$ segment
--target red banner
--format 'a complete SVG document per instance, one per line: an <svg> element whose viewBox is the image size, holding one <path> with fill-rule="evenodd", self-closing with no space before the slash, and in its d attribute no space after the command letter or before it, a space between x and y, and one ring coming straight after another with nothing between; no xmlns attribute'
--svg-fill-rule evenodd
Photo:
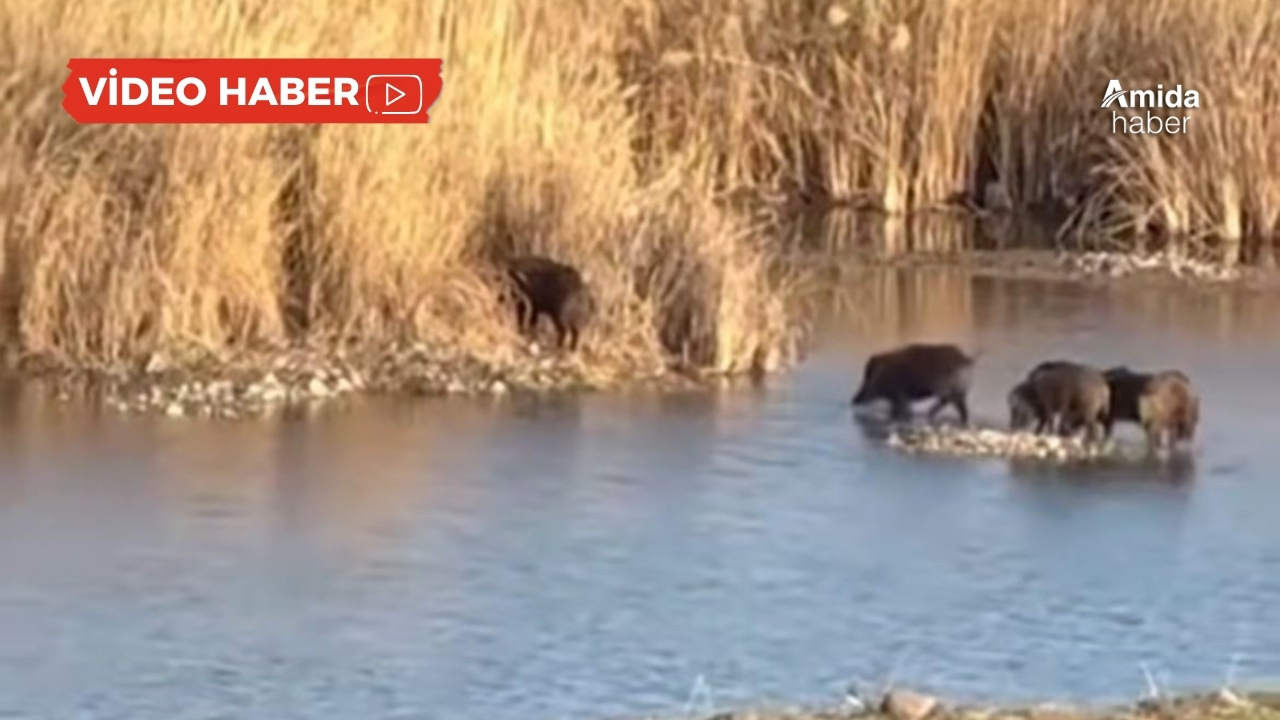
<svg viewBox="0 0 1280 720"><path fill-rule="evenodd" d="M424 123L443 88L441 59L70 59L71 72L63 87L63 108L80 124L257 124L286 123L293 124Z"/></svg>

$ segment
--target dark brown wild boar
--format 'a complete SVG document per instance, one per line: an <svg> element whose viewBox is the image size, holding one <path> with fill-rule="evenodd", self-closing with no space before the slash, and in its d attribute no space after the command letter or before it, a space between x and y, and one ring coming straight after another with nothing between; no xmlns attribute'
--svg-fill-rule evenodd
<svg viewBox="0 0 1280 720"><path fill-rule="evenodd" d="M539 317L545 315L553 322L557 337L557 346L577 350L581 331L594 317L596 309L593 295L576 268L541 256L519 256L507 262L506 272L515 289L518 327L522 333L532 333L536 328Z"/></svg>
<svg viewBox="0 0 1280 720"><path fill-rule="evenodd" d="M886 400L890 405L892 419L899 420L910 416L912 403L931 398L936 401L927 413L931 422L946 405L954 407L962 424L967 425L969 421L967 398L972 380L972 370L978 355L970 356L954 345L915 343L892 350L876 354L867 360L860 386L851 399L853 405L860 406L879 400Z"/></svg>
<svg viewBox="0 0 1280 720"><path fill-rule="evenodd" d="M1033 432L1040 434L1048 430L1054 417L1037 392L1030 379L1033 375L1064 368L1075 368L1077 364L1066 361L1057 360L1041 362L1029 372L1026 378L1011 389L1006 397L1010 416L1010 429L1014 431L1023 431L1034 424Z"/></svg>
<svg viewBox="0 0 1280 720"><path fill-rule="evenodd" d="M1110 390L1109 412L1106 424L1109 436L1113 431L1114 425L1118 422L1129 422L1141 425L1139 409L1139 399L1145 391L1153 376L1149 373L1135 372L1127 366L1118 366L1104 370L1104 376L1108 383Z"/></svg>
<svg viewBox="0 0 1280 720"><path fill-rule="evenodd" d="M1038 395L1030 380L1033 375L1057 368L1074 368L1075 363L1059 360L1042 362L1033 368L1022 381L1013 387L1006 396L1010 417L1009 423L1012 430L1017 431L1023 430L1034 424L1034 433L1039 434L1049 429L1053 417Z"/></svg>
<svg viewBox="0 0 1280 720"><path fill-rule="evenodd" d="M1110 389L1102 372L1090 366L1068 361L1057 360L1041 363L1031 370L1025 380L1010 392L1011 427L1016 431L1025 428L1033 417L1037 421L1035 431L1039 433L1050 430L1062 435L1072 435L1082 427L1086 430L1086 438L1091 441L1100 441L1107 437L1106 424L1110 403Z"/></svg>
<svg viewBox="0 0 1280 720"><path fill-rule="evenodd" d="M1140 424L1147 436L1149 447L1156 448L1163 444L1173 444L1193 440L1199 420L1199 399L1188 377L1179 370L1167 370L1155 372L1136 372L1125 366L1109 368L1105 374L1112 393L1109 424L1122 421Z"/></svg>

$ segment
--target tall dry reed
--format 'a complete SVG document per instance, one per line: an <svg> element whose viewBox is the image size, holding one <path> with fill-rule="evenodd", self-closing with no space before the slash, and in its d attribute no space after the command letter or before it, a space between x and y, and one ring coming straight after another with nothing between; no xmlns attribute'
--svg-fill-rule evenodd
<svg viewBox="0 0 1280 720"><path fill-rule="evenodd" d="M644 148L697 147L709 161L721 190L848 200L894 213L925 209L964 198L982 202L993 188L1010 204L1072 214L1079 238L1142 244L1152 230L1185 246L1220 252L1227 261L1266 250L1277 232L1277 88L1280 84L1280 7L1267 0L1042 0L838 0L790 2L779 0L636 0L628 38L627 73L639 87ZM1120 78L1126 88L1184 85L1202 94L1187 135L1113 135L1110 110L1098 108L1110 78Z"/></svg>
<svg viewBox="0 0 1280 720"><path fill-rule="evenodd" d="M771 281L763 243L750 241L752 226L715 203L705 185L685 180L698 174L697 150L664 152L661 170L642 175L632 143L636 121L615 54L622 26L615 7L586 1L546 8L503 0L400 2L237 2L148 0L33 3L1 1L0 55L7 69L0 104L4 274L9 339L27 351L79 366L114 366L156 351L195 357L304 340L319 343L447 342L490 359L509 356L517 343L481 260L501 250L543 252L579 265L598 296L601 315L587 343L591 355L600 365L651 367L674 354L728 372L785 347L784 306ZM225 127L182 126L78 127L58 107L68 56L423 56L444 58L444 89L429 126Z"/></svg>

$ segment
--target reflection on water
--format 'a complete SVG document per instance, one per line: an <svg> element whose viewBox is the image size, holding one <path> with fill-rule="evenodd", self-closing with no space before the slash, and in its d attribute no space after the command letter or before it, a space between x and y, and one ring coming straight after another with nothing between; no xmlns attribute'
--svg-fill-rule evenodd
<svg viewBox="0 0 1280 720"><path fill-rule="evenodd" d="M1055 247L1055 227L1042 219L1023 215L966 216L949 213L933 213L909 216L897 216L860 212L833 212L801 215L797 218L788 218L782 232L787 246L823 257L859 255L883 259L925 255L952 255L973 250L1035 250Z"/></svg>
<svg viewBox="0 0 1280 720"><path fill-rule="evenodd" d="M1143 663L1176 685L1217 685L1233 665L1238 678L1265 681L1280 671L1280 489L1269 469L1278 459L1274 369L1280 357L1280 295L1085 288L1069 284L982 279L949 269L843 270L819 348L799 370L762 387L664 396L641 392L560 399L356 401L307 415L243 423L102 416L44 402L31 386L0 386L0 718L502 718L630 717L678 712L701 676L718 704L834 700L851 679L877 685L889 678L969 699L1127 699L1144 690ZM847 402L869 353L915 339L944 339L983 349L972 403L978 423L1003 424L1005 391L1028 367L1049 356L1186 369L1203 394L1203 420L1194 457L1073 471L996 460L910 457L882 448L855 421ZM1121 426L1120 435L1141 443L1137 428Z"/></svg>
<svg viewBox="0 0 1280 720"><path fill-rule="evenodd" d="M1023 459L1009 460L1010 473L1012 477L1035 483L1040 486L1052 483L1093 487L1100 486L1112 486L1125 483L1149 483L1155 481L1163 481L1176 486L1181 486L1195 477L1196 461L1194 455L1178 451L1161 457L1147 456L1131 459L1098 461L1086 464L1049 465Z"/></svg>

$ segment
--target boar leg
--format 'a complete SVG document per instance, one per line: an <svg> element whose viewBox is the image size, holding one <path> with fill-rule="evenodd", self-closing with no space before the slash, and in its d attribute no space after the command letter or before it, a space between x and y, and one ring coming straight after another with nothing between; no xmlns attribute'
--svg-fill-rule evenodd
<svg viewBox="0 0 1280 720"><path fill-rule="evenodd" d="M562 350L569 346L571 339L571 330L566 322L564 322L559 315L554 314L551 316L556 335L556 339L557 349Z"/></svg>
<svg viewBox="0 0 1280 720"><path fill-rule="evenodd" d="M936 421L936 418L943 408L947 406L950 402L949 397L944 396L937 398L927 412L926 416L929 422L932 423Z"/></svg>
<svg viewBox="0 0 1280 720"><path fill-rule="evenodd" d="M532 304L523 294L519 294L516 298L515 304L518 331L522 334L529 335L535 325L534 320L535 316Z"/></svg>
<svg viewBox="0 0 1280 720"><path fill-rule="evenodd" d="M1107 437L1107 433L1104 419L1099 417L1095 417L1087 424L1087 440L1092 444L1099 445L1105 441Z"/></svg>
<svg viewBox="0 0 1280 720"><path fill-rule="evenodd" d="M949 402L956 410L961 426L968 427L970 423L970 415L965 394L958 392L953 392L949 397Z"/></svg>
<svg viewBox="0 0 1280 720"><path fill-rule="evenodd" d="M894 395L889 398L890 404L890 419L897 421L903 421L911 418L911 405L906 399L899 395Z"/></svg>
<svg viewBox="0 0 1280 720"><path fill-rule="evenodd" d="M1163 434L1160 424L1152 420L1148 420L1142 423L1144 432L1146 436L1148 451L1154 453L1162 446Z"/></svg>
<svg viewBox="0 0 1280 720"><path fill-rule="evenodd" d="M1106 438L1112 437L1114 429L1114 418L1108 413L1102 417L1102 427Z"/></svg>
<svg viewBox="0 0 1280 720"><path fill-rule="evenodd" d="M957 415L962 426L967 426L969 422L969 412L964 394L954 391L943 395L938 398L927 412L927 417L930 422L934 422L937 416L943 409L949 405L955 408Z"/></svg>

